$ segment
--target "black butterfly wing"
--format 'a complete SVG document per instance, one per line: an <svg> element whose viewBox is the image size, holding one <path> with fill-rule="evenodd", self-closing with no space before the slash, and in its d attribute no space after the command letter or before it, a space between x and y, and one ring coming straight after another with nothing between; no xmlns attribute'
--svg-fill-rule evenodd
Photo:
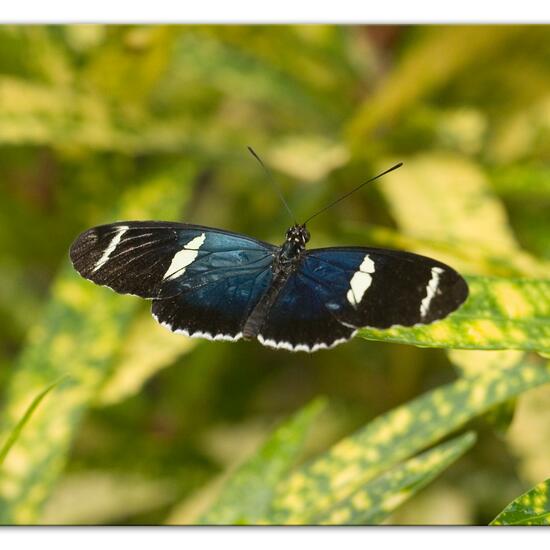
<svg viewBox="0 0 550 550"><path fill-rule="evenodd" d="M81 234L71 246L70 256L76 270L84 277L98 284L107 286L120 293L135 295L153 300L152 311L155 318L171 330L197 336L216 338L238 339L243 325L251 309L260 298L271 281L271 265L275 246L241 235L207 227L169 222L144 221L140 222L123 222L95 227Z"/></svg>
<svg viewBox="0 0 550 550"><path fill-rule="evenodd" d="M395 325L410 326L417 324L426 324L443 318L456 309L464 302L468 294L467 284L459 274L447 265L429 258L411 253L382 249L349 247L310 250L306 253L298 269L289 279L274 305L268 313L259 335L260 340L270 346L296 350L313 351L320 348L333 346L351 337L359 327L387 328Z"/></svg>

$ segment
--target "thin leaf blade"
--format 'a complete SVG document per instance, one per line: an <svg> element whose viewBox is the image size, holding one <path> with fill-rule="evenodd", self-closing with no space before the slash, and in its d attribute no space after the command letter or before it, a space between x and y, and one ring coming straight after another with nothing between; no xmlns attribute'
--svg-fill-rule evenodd
<svg viewBox="0 0 550 550"><path fill-rule="evenodd" d="M327 511L313 519L311 523L320 524L340 524L344 523L348 525L373 524L379 524L398 507L412 497L473 446L476 439L475 433L468 432L404 462L405 463L393 468L374 479Z"/></svg>
<svg viewBox="0 0 550 550"><path fill-rule="evenodd" d="M278 428L251 459L245 462L228 480L215 504L198 522L204 524L248 524L255 523L263 517L269 508L275 489L282 477L288 473L302 448L304 441L311 426L320 413L325 403L321 400L316 400L301 410Z"/></svg>
<svg viewBox="0 0 550 550"><path fill-rule="evenodd" d="M10 450L16 442L25 426L29 421L35 411L43 400L62 380L58 380L48 386L34 398L21 418L10 433L4 444L0 449L0 467L4 462L5 458Z"/></svg>

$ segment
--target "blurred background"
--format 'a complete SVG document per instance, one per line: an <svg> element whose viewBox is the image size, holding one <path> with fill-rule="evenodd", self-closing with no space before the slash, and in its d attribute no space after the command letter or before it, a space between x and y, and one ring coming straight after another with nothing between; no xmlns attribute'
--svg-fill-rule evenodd
<svg viewBox="0 0 550 550"><path fill-rule="evenodd" d="M274 173L299 221L395 161L405 166L319 217L310 225L312 247L349 244L403 248L437 257L467 274L534 275L534 258L550 260L550 177L550 27L507 26L80 26L0 26L0 398L4 395L20 355L47 306L57 274L68 266L67 248L80 231L124 214L138 219L153 201L165 217L244 233L280 244L290 220L260 167L245 150L252 145ZM213 481L248 455L277 423L318 395L326 396L331 404L309 442L306 456L319 451L376 416L458 376L446 352L359 339L330 351L313 354L275 352L254 343L205 342L172 335L155 324L145 303L130 297L109 297L117 311L132 302L131 318L107 373L98 381L76 420L78 426L40 520L49 523L185 523ZM549 391L537 390L524 398L506 434L478 420L479 441L473 449L391 518L390 523L488 523L507 502L550 473L547 418L541 412ZM160 196L147 195L157 182L170 192ZM75 366L69 361L57 368L70 374ZM97 301L110 292L98 288Z"/></svg>

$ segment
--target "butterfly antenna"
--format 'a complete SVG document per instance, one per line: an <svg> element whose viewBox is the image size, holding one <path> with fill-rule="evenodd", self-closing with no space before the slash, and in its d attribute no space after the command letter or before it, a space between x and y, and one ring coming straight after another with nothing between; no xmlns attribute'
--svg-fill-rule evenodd
<svg viewBox="0 0 550 550"><path fill-rule="evenodd" d="M397 169L401 167L404 164L401 162L388 169L372 178L371 178L337 199L329 204L325 207L311 216L305 221L303 225L307 223L312 219L335 205L348 197L360 189L364 186Z"/></svg>
<svg viewBox="0 0 550 550"><path fill-rule="evenodd" d="M279 197L289 214L296 225L295 217L292 212L290 208L285 200L279 185L278 184L270 171L265 165L259 156L252 148L253 147L247 146L249 151L255 158L260 164L263 169L267 175L270 182L271 182Z"/></svg>

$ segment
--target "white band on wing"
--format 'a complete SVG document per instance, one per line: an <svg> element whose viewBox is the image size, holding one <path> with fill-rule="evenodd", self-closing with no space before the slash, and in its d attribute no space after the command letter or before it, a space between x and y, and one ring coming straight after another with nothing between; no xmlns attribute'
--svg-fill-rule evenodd
<svg viewBox="0 0 550 550"><path fill-rule="evenodd" d="M178 251L174 256L168 269L164 275L163 280L170 280L185 274L185 268L194 262L198 255L200 247L204 244L206 237L205 232L200 235L194 238L185 245L182 250Z"/></svg>

